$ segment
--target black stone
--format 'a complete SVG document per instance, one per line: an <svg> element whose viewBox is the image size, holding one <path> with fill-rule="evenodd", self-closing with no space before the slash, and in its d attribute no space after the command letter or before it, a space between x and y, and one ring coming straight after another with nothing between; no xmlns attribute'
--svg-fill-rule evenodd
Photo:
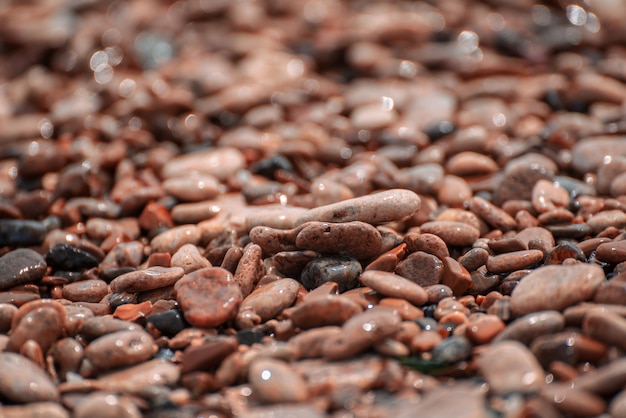
<svg viewBox="0 0 626 418"><path fill-rule="evenodd" d="M47 231L45 225L41 222L30 220L4 219L6 220L0 220L0 246L6 246L6 245L15 247L20 246L27 246L38 245L43 243Z"/></svg>
<svg viewBox="0 0 626 418"><path fill-rule="evenodd" d="M239 344L250 346L256 343L260 343L265 334L257 330L249 329L245 329L238 331L237 336Z"/></svg>
<svg viewBox="0 0 626 418"><path fill-rule="evenodd" d="M472 347L468 339L461 336L452 336L445 339L432 350L432 356L433 360L445 363L454 363L468 359L470 355Z"/></svg>
<svg viewBox="0 0 626 418"><path fill-rule="evenodd" d="M46 255L46 259L49 265L56 269L71 271L78 271L91 268L98 266L100 260L95 256L89 252L77 247L67 244L55 244L48 252Z"/></svg>
<svg viewBox="0 0 626 418"><path fill-rule="evenodd" d="M187 325L180 311L176 309L171 309L166 311L150 315L146 319L147 322L152 324L156 328L164 335L168 337L172 337L184 329Z"/></svg>

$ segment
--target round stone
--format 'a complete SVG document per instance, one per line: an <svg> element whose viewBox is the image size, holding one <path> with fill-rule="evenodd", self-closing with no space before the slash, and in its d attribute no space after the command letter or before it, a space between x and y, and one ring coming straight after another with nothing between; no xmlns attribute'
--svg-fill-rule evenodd
<svg viewBox="0 0 626 418"><path fill-rule="evenodd" d="M21 285L37 282L43 278L46 273L47 265L45 259L38 253L30 249L22 248L8 252L0 258L0 290L4 290Z"/></svg>

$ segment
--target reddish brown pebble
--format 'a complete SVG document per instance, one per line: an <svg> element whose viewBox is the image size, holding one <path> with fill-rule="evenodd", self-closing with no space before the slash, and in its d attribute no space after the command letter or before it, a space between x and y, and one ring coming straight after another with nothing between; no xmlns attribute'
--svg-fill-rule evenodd
<svg viewBox="0 0 626 418"><path fill-rule="evenodd" d="M243 299L241 291L230 272L217 267L210 267L198 270L185 276L176 283L175 288L177 295L177 300L180 304L186 320L192 325L205 328L217 327L235 316L240 304Z"/></svg>
<svg viewBox="0 0 626 418"><path fill-rule="evenodd" d="M44 370L31 361L16 353L4 352L0 354L0 369L3 371L0 374L0 394L6 399L13 402L22 403L49 401L57 401L59 394L58 390L50 377L46 374Z"/></svg>
<svg viewBox="0 0 626 418"><path fill-rule="evenodd" d="M437 235L427 233L419 234L409 233L405 235L404 240L408 252L411 253L418 251L425 252L436 256L442 261L450 255L445 242Z"/></svg>
<svg viewBox="0 0 626 418"><path fill-rule="evenodd" d="M109 286L104 280L93 279L95 280L87 280L71 283L63 286L62 292L63 298L73 301L90 302L96 303L109 293Z"/></svg>
<svg viewBox="0 0 626 418"><path fill-rule="evenodd" d="M503 210L499 208L492 203L479 196L475 196L468 201L468 207L481 218L486 222L495 228L507 231L514 229L516 226L516 220Z"/></svg>
<svg viewBox="0 0 626 418"><path fill-rule="evenodd" d="M404 298L410 302L417 306L422 306L427 302L428 298L426 291L420 286L414 282L392 273L370 270L362 273L359 278L360 282L365 286L367 286L381 294L389 297Z"/></svg>
<svg viewBox="0 0 626 418"><path fill-rule="evenodd" d="M117 293L130 292L139 292L162 288L175 284L184 274L184 269L180 267L157 267L159 266L130 272L119 276L110 283L111 291Z"/></svg>
<svg viewBox="0 0 626 418"><path fill-rule="evenodd" d="M599 245L596 249L596 258L601 261L613 264L617 264L623 261L626 261L626 239L621 241L615 241L603 243Z"/></svg>
<svg viewBox="0 0 626 418"><path fill-rule="evenodd" d="M351 317L361 312L362 310L361 306L346 296L334 295L327 295L310 299L294 307L289 313L289 317L293 322L295 326L305 329L322 326L333 325L341 325Z"/></svg>
<svg viewBox="0 0 626 418"><path fill-rule="evenodd" d="M425 233L430 233L438 236L449 245L456 246L468 246L473 244L478 238L480 234L478 229L464 223L444 221L435 221L431 222L426 222L420 226L421 231Z"/></svg>
<svg viewBox="0 0 626 418"><path fill-rule="evenodd" d="M155 351L154 342L151 336L147 332L136 330L131 331L120 331L100 337L89 344L85 351L85 357L90 360L92 364L101 369L108 370L124 366L127 366L142 362L152 357Z"/></svg>
<svg viewBox="0 0 626 418"><path fill-rule="evenodd" d="M540 250L525 250L519 251L511 252L495 256L489 256L486 265L487 269L490 273L499 274L527 268L533 266L543 259L544 255Z"/></svg>
<svg viewBox="0 0 626 418"><path fill-rule="evenodd" d="M471 341L476 344L485 344L491 342L501 331L505 329L505 323L497 316L485 314L471 314L468 319L465 335Z"/></svg>
<svg viewBox="0 0 626 418"><path fill-rule="evenodd" d="M470 273L466 270L464 266L451 257L445 257L443 260L443 271L442 284L447 286L452 289L454 296L462 296L468 288L469 290L473 283Z"/></svg>
<svg viewBox="0 0 626 418"><path fill-rule="evenodd" d="M297 402L304 402L309 396L309 391L304 379L287 364L281 361L269 358L260 358L252 362L249 368L248 377L255 395L261 402L268 403Z"/></svg>
<svg viewBox="0 0 626 418"><path fill-rule="evenodd" d="M401 276L418 284L423 287L439 284L443 275L443 262L436 256L419 251L409 255L406 259L399 263L396 269L396 273Z"/></svg>
<svg viewBox="0 0 626 418"><path fill-rule="evenodd" d="M303 225L297 235L295 242L296 248L316 251L322 253L344 254L358 257L358 259L370 259L378 254L381 248L382 238L379 231L369 224L363 222L353 221L355 222L335 223L311 222Z"/></svg>

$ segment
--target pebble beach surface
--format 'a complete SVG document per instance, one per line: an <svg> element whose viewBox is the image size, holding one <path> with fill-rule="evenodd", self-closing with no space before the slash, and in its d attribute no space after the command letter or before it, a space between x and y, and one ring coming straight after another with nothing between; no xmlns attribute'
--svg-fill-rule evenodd
<svg viewBox="0 0 626 418"><path fill-rule="evenodd" d="M626 418L626 42L626 2L606 0L580 2L515 0L367 1L307 0L57 1L7 2L0 10L0 417L217 417L319 417Z"/></svg>

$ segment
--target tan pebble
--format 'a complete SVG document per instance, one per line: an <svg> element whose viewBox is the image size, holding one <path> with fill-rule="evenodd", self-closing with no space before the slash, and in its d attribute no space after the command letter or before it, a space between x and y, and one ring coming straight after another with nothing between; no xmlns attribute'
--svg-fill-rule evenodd
<svg viewBox="0 0 626 418"><path fill-rule="evenodd" d="M478 359L478 369L489 384L491 390L495 393L502 395L513 393L534 393L544 386L544 371L530 350L521 343L513 341L503 341L487 346Z"/></svg>
<svg viewBox="0 0 626 418"><path fill-rule="evenodd" d="M393 357L397 358L409 356L410 350L407 346L400 342L391 338L387 338L382 341L374 345L373 349L379 354L386 357Z"/></svg>
<svg viewBox="0 0 626 418"><path fill-rule="evenodd" d="M476 214L470 211L457 208L449 208L440 212L435 219L435 221L440 221L459 222L464 223L478 229L481 233L488 232L489 228L484 221L478 218Z"/></svg>
<svg viewBox="0 0 626 418"><path fill-rule="evenodd" d="M425 233L430 233L439 236L447 245L456 246L470 246L479 238L480 230L467 224L459 222L439 221L426 222L420 226L421 231Z"/></svg>
<svg viewBox="0 0 626 418"><path fill-rule="evenodd" d="M191 244L196 245L200 242L201 234L199 228L195 225L182 225L170 229L161 233L152 239L150 246L153 252L168 252L173 255L179 248L186 244Z"/></svg>
<svg viewBox="0 0 626 418"><path fill-rule="evenodd" d="M192 173L197 173L200 175L207 175L216 177L219 181L224 181L233 176L236 172L245 167L245 159L241 152L235 148L225 147L218 147L182 155L173 158L164 165L161 171L162 177L166 179L186 176Z"/></svg>
<svg viewBox="0 0 626 418"><path fill-rule="evenodd" d="M410 347L412 352L417 353L429 352L437 346L443 339L439 332L435 331L424 331L414 336L410 343Z"/></svg>
<svg viewBox="0 0 626 418"><path fill-rule="evenodd" d="M504 322L497 316L485 314L473 314L469 316L465 336L475 344L486 344L492 341L505 327Z"/></svg>
<svg viewBox="0 0 626 418"><path fill-rule="evenodd" d="M95 366L100 369L105 370L113 369L118 367L127 366L142 362L150 358L155 351L154 340L148 333L138 330L132 331L120 331L100 337L89 344L85 351L85 357Z"/></svg>
<svg viewBox="0 0 626 418"><path fill-rule="evenodd" d="M186 244L182 246L172 255L170 263L171 267L179 267L183 268L184 273L187 274L199 269L207 267L211 267L211 263L204 257L200 253L197 246L190 244Z"/></svg>
<svg viewBox="0 0 626 418"><path fill-rule="evenodd" d="M486 265L487 269L490 273L499 274L514 271L531 267L540 262L544 257L543 251L538 250L525 250L521 251L516 251L494 256L489 256Z"/></svg>
<svg viewBox="0 0 626 418"><path fill-rule="evenodd" d="M440 320L446 315L453 312L460 312L465 315L469 315L470 311L459 301L454 298L451 297L440 300L435 311L434 315L435 319Z"/></svg>
<svg viewBox="0 0 626 418"><path fill-rule="evenodd" d="M452 324L458 326L464 324L468 321L467 315L465 313L458 311L452 311L439 318L438 320L440 324Z"/></svg>
<svg viewBox="0 0 626 418"><path fill-rule="evenodd" d="M393 123L398 117L397 111L393 108L393 104L387 105L394 102L389 98L385 97L386 100L382 100L378 103L372 103L360 105L353 110L350 115L350 120L354 129L365 129L370 130L383 128Z"/></svg>
<svg viewBox="0 0 626 418"><path fill-rule="evenodd" d="M331 360L339 360L349 358L394 334L400 329L401 319L394 311L388 308L379 307L371 309L362 313L355 315L346 321L342 328L343 332L335 338L332 338L326 341L323 347L324 358Z"/></svg>
<svg viewBox="0 0 626 418"><path fill-rule="evenodd" d="M254 395L262 402L267 403L274 403L303 402L309 398L309 390L306 383L301 376L286 363L279 360L268 358L258 358L251 363L248 374L248 379L252 387Z"/></svg>
<svg viewBox="0 0 626 418"><path fill-rule="evenodd" d="M409 190L403 189L393 189L382 192L368 195L346 200L328 205L312 209L298 220L298 225L309 221L332 222L343 222L360 221L376 225L379 224L400 220L415 213L420 207L421 201L417 194Z"/></svg>
<svg viewBox="0 0 626 418"><path fill-rule="evenodd" d="M387 297L380 300L378 306L388 307L396 310L403 320L406 321L418 319L424 317L423 311L407 301L408 300L397 298L391 298Z"/></svg>
<svg viewBox="0 0 626 418"><path fill-rule="evenodd" d="M379 271L372 270L363 272L360 276L359 279L362 284L371 288L381 294L386 296L405 299L417 306L422 306L427 302L428 296L422 287L411 281L395 274Z"/></svg>
<svg viewBox="0 0 626 418"><path fill-rule="evenodd" d="M211 200L198 202L184 203L178 204L171 209L171 217L175 224L195 224L215 217L222 211L222 207Z"/></svg>

